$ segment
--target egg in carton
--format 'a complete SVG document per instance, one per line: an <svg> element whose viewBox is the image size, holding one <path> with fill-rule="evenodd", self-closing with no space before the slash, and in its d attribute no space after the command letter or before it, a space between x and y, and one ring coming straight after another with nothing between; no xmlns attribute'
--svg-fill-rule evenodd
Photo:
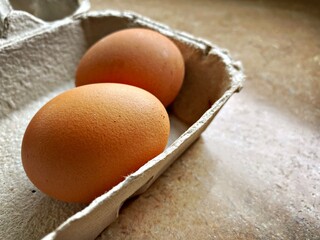
<svg viewBox="0 0 320 240"><path fill-rule="evenodd" d="M0 115L1 119L0 130L0 159L3 169L0 178L4 186L1 190L1 204L5 214L0 217L4 223L1 230L3 237L15 239L46 236L42 239L94 239L111 223L117 218L120 208L128 198L142 193L200 136L231 96L242 88L244 76L240 63L232 59L226 50L220 48L205 40L197 38L189 34L174 30L167 26L135 13L127 11L108 11L88 12L89 2L84 0L75 5L69 5L67 13L74 12L69 16L48 16L39 9L34 14L45 19L45 21L23 11L13 10L7 0L0 0L0 7ZM120 183L87 205L63 203L52 199L34 190L23 170L20 154L21 142L25 128L36 111L46 102L63 91L74 87L75 72L79 61L88 48L103 37L116 31L128 28L148 28L167 36L178 46L183 56L185 64L185 76L183 85L179 94L169 109L171 131L168 145L162 153L128 176ZM51 221L43 221L49 217ZM62 19L47 22L58 18Z"/></svg>

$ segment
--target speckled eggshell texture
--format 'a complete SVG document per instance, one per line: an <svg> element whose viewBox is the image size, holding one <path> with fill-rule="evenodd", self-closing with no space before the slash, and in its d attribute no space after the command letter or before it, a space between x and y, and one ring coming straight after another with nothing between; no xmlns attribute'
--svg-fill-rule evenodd
<svg viewBox="0 0 320 240"><path fill-rule="evenodd" d="M82 58L79 64L76 75L76 86L94 83L105 82L110 82L123 83L140 87L152 93L167 107L176 97L182 85L184 76L184 60L180 51L176 45L167 37L155 31L141 28L134 28L118 31L106 36L91 47Z"/></svg>
<svg viewBox="0 0 320 240"><path fill-rule="evenodd" d="M122 84L104 83L88 85L69 90L57 96L40 109L30 122L24 135L22 147L22 159L24 168L31 181L43 192L57 199L69 202L89 202L111 188L124 179L128 175L159 154L164 150L168 140L170 127L167 112L159 100L147 91L136 87Z"/></svg>

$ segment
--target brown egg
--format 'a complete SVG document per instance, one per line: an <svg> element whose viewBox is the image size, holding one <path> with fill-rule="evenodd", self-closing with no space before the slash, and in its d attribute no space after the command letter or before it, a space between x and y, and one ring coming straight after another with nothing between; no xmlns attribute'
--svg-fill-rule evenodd
<svg viewBox="0 0 320 240"><path fill-rule="evenodd" d="M95 83L106 82L124 83L142 88L152 93L167 107L177 95L182 85L184 76L184 61L181 53L177 47L170 39L159 33L151 30L143 29L126 29L109 35L99 41L86 52L79 64L76 75L76 86Z"/></svg>
<svg viewBox="0 0 320 240"><path fill-rule="evenodd" d="M148 161L162 152L167 144L170 129L169 120L166 110L157 98L145 90L132 86L122 84L105 83L82 86L62 93L50 101L39 110L28 125L22 142L22 162L26 173L30 180L43 192L54 198L69 202L80 202L87 203L111 188L121 181L129 174L135 171Z"/></svg>

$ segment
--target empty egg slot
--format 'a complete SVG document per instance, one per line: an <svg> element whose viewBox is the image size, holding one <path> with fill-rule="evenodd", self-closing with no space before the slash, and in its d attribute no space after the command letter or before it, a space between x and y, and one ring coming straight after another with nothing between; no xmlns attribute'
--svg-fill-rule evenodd
<svg viewBox="0 0 320 240"><path fill-rule="evenodd" d="M39 18L45 21L53 21L65 18L65 17L70 16L78 9L79 5L78 0L66 0L62 1L56 0L10 0L9 2L14 10L18 10L27 12L38 18Z"/></svg>

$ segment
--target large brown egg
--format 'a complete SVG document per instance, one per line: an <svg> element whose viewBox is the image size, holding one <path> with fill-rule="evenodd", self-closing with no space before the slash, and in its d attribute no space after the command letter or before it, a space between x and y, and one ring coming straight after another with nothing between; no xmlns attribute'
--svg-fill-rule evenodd
<svg viewBox="0 0 320 240"><path fill-rule="evenodd" d="M148 161L162 152L167 144L169 133L169 119L165 108L157 98L145 90L132 86L121 84L104 83L83 86L64 92L50 101L39 110L28 125L22 142L22 160L25 171L30 180L43 192L54 198L69 202L81 202L88 203L123 180L126 176L135 171Z"/></svg>
<svg viewBox="0 0 320 240"><path fill-rule="evenodd" d="M177 95L182 85L184 76L184 61L181 53L177 47L170 39L159 33L151 30L134 28L119 31L105 37L92 46L85 54L80 61L76 74L76 86L95 83L106 82L124 83L142 88L152 93L167 107Z"/></svg>

